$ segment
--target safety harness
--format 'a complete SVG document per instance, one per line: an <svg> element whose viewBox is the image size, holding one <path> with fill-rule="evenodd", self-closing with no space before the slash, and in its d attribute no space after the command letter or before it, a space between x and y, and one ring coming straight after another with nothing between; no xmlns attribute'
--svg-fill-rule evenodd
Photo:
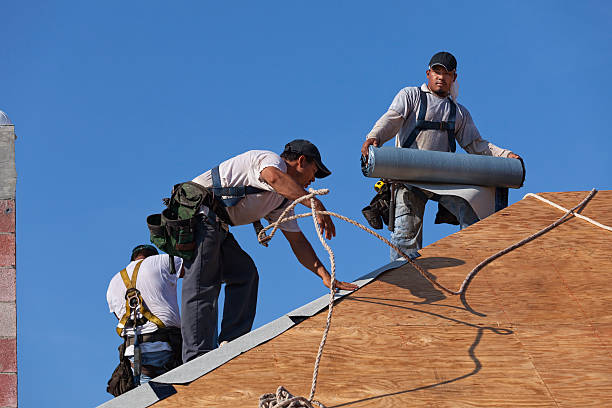
<svg viewBox="0 0 612 408"><path fill-rule="evenodd" d="M218 196L225 207L231 207L235 205L248 195L267 191L265 190L251 186L245 186L223 187L222 188L219 167L218 165L211 170L211 176L213 185L212 190L216 197ZM262 221L258 220L252 223L256 233L258 235L263 228ZM275 210L283 208L289 203L289 199L285 198ZM260 243L267 247L267 241L265 241Z"/></svg>
<svg viewBox="0 0 612 408"><path fill-rule="evenodd" d="M180 333L180 329L172 327L167 329L165 324L151 312L144 301L140 292L136 287L138 272L143 260L142 259L137 261L130 279L125 268L119 273L126 288L125 299L126 299L125 312L117 325L116 330L119 336L124 337L124 342L120 349L120 360L127 364L123 359L125 348L134 345L133 380L136 386L140 385L141 372L151 377L157 376L165 369L154 366L142 365L142 357L140 344L146 342L163 341L169 343L174 353L174 360L172 368L180 365L180 345L181 341L174 341L181 338ZM157 329L154 333L139 334L137 330L149 321L157 325ZM134 327L134 332L132 337L128 337L124 329ZM119 393L125 392L120 390Z"/></svg>
<svg viewBox="0 0 612 408"><path fill-rule="evenodd" d="M427 93L419 88L420 100L418 111L418 116L415 127L410 134L401 147L408 148L413 144L422 130L446 130L447 132L449 148L451 152L455 152L456 150L455 132L456 104L450 97L449 100L451 105L450 109L450 113L447 121L433 122L435 121L426 121L425 117L427 110Z"/></svg>
<svg viewBox="0 0 612 408"><path fill-rule="evenodd" d="M149 310L141 295L140 291L136 287L138 272L143 260L139 260L136 264L131 279L128 277L127 270L123 269L120 273L126 289L125 300L126 298L125 312L117 325L116 331L119 336L123 337L122 333L125 328L141 326L150 321L155 324L160 329L165 327L164 323ZM140 317L137 316L139 311Z"/></svg>
<svg viewBox="0 0 612 408"><path fill-rule="evenodd" d="M219 197L226 207L231 207L235 205L249 194L254 194L267 191L256 187L247 186L222 187L220 178L219 165L211 169L211 174L213 186L212 189L215 195Z"/></svg>
<svg viewBox="0 0 612 408"><path fill-rule="evenodd" d="M449 97L450 107L450 112L447 121L440 121L438 122L425 120L428 105L427 100L427 94L419 87L419 103L417 120L414 128L408 137L401 146L403 148L410 148L422 130L446 130L450 152L456 152L456 142L455 138L456 116L457 107L455 102ZM388 227L390 231L394 231L395 225L395 195L396 183L390 183L390 198L388 214L389 218ZM444 207L438 202L438 214L436 217L436 223L449 223L457 225L458 223L453 215ZM368 210L367 206L364 210Z"/></svg>

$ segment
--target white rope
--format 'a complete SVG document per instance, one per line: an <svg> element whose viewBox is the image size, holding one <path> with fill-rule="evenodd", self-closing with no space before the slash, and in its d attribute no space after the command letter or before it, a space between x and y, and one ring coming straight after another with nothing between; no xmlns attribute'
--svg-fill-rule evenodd
<svg viewBox="0 0 612 408"><path fill-rule="evenodd" d="M303 397L298 396L294 396L283 387L279 386L275 394L270 393L260 396L259 407L260 408L326 408L324 405L317 401L310 401Z"/></svg>
<svg viewBox="0 0 612 408"><path fill-rule="evenodd" d="M435 286L448 293L454 295L460 295L461 291L453 291L445 287L434 280L417 264L411 259L409 255L402 251L400 248L393 244L387 239L371 229L347 217L341 215L334 212L317 210L314 214L330 215L352 224L365 231L373 235L385 243L397 252L400 256L404 258L426 279ZM315 195L323 195L328 193L329 189L315 190L310 189L311 193L300 198L295 201L283 211L277 220L261 230L258 235L258 239L260 243L264 244L271 240L278 228L280 224L293 220L313 216L313 213L306 213L285 217L288 212L300 202L309 199ZM466 287L466 282L471 279L469 275L466 278L462 287ZM266 236L265 234L268 229L272 229L270 235ZM331 253L329 258L333 257L333 253ZM323 240L322 245L326 246Z"/></svg>
<svg viewBox="0 0 612 408"><path fill-rule="evenodd" d="M560 210L566 212L571 211L559 205L540 196L533 193L528 193L522 198L533 197L544 202ZM590 218L577 213L572 214L578 218L582 219L596 226L612 232L612 227L602 224Z"/></svg>
<svg viewBox="0 0 612 408"><path fill-rule="evenodd" d="M280 224L295 218L291 217L285 218L286 214L299 203L310 198L311 210L311 214L301 214L304 216L312 216L319 240L329 254L331 266L330 295L326 324L316 358L313 373L310 395L308 399L294 396L281 386L277 390L277 394L265 394L260 397L259 408L315 408L315 405L321 408L326 408L323 404L314 399L316 388L319 367L323 351L331 324L334 303L335 291L334 287L335 279L335 257L333 252L326 242L322 234L320 224L317 222L316 215L323 212L315 210L315 195L324 195L328 193L328 189L315 190L309 189L310 193L296 200L282 212L277 221L260 231L258 235L259 242L264 243L270 240ZM265 232L270 227L274 228L269 236L265 236Z"/></svg>
<svg viewBox="0 0 612 408"><path fill-rule="evenodd" d="M336 268L335 263L335 257L333 252L326 242L322 234L321 227L316 218L317 212L315 209L315 203L314 199L315 191L310 188L311 198L310 196L312 217L319 240L329 254L330 261L331 265L330 294L328 312L325 329L320 343L313 371L313 375L309 401L313 401L316 389L319 367L322 354L327 338L331 323L335 293L334 285L336 280L335 277Z"/></svg>

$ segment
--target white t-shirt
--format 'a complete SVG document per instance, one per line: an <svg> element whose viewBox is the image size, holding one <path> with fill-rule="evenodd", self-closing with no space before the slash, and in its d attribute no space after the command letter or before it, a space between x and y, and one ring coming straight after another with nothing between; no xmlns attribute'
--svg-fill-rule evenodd
<svg viewBox="0 0 612 408"><path fill-rule="evenodd" d="M275 152L260 150L251 150L222 162L219 166L219 170L222 187L251 186L267 191L255 194L249 194L234 206L226 208L231 220L234 225L246 225L263 218L270 222L276 221L285 208L277 209L283 202L285 198L273 190L260 176L263 169L267 167L274 167L285 173L287 172L287 166L283 159ZM205 187L212 187L211 171L209 170L192 180ZM291 232L301 231L296 220L291 220L280 225L280 229ZM292 209L286 216L295 215Z"/></svg>
<svg viewBox="0 0 612 408"><path fill-rule="evenodd" d="M177 281L183 261L178 257L174 257L176 274L170 274L169 255L160 255L150 256L143 260L139 269L136 286L150 311L163 322L166 327L181 327L179 308L177 300ZM119 272L112 278L107 291L107 300L110 312L116 315L120 319L125 312L125 296L126 288L120 274ZM141 344L141 352L149 352L167 350L172 350L167 342L147 342ZM157 330L157 326L149 320L145 325L139 328L139 334L151 333ZM127 275L131 278L137 261L133 261L126 267ZM129 346L124 355L129 356L133 355L133 346ZM133 336L134 329L130 328L126 330L129 336Z"/></svg>

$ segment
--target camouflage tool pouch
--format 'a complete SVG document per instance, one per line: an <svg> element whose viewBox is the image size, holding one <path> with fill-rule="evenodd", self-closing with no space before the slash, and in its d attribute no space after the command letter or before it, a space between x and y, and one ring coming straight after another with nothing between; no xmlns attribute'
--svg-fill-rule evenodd
<svg viewBox="0 0 612 408"><path fill-rule="evenodd" d="M154 214L147 217L147 222L150 232L150 241L161 250L172 256L177 256L186 259L192 259L195 246L195 218L184 220L178 220L167 217L168 210L164 210L161 214Z"/></svg>
<svg viewBox="0 0 612 408"><path fill-rule="evenodd" d="M193 258L196 245L195 240L196 216L202 204L209 205L214 201L210 192L206 189L192 182L187 182L175 185L167 209L163 210L161 214L154 214L147 217L147 222L150 233L151 242L161 250L171 255L176 256L189 260Z"/></svg>

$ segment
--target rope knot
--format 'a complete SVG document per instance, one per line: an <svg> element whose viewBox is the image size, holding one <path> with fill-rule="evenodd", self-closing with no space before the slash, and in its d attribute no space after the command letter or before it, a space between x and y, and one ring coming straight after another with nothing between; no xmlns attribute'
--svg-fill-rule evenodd
<svg viewBox="0 0 612 408"><path fill-rule="evenodd" d="M310 199L314 214L320 213L320 211L314 209L313 198L317 195L324 195L328 194L330 190L326 188L322 189L317 189L309 188L309 193L293 201L290 205L286 207L276 221L270 224L266 227L260 230L257 235L259 243L267 247L269 242L273 237L280 225L281 224L288 221L299 218L298 216L294 216L288 217L287 215L297 204ZM266 232L271 229L270 235L266 235Z"/></svg>
<svg viewBox="0 0 612 408"><path fill-rule="evenodd" d="M322 403L313 400L312 402L303 397L299 397L294 396L283 387L279 386L275 394L270 393L262 395L259 402L259 408L317 408L315 407L326 408Z"/></svg>

